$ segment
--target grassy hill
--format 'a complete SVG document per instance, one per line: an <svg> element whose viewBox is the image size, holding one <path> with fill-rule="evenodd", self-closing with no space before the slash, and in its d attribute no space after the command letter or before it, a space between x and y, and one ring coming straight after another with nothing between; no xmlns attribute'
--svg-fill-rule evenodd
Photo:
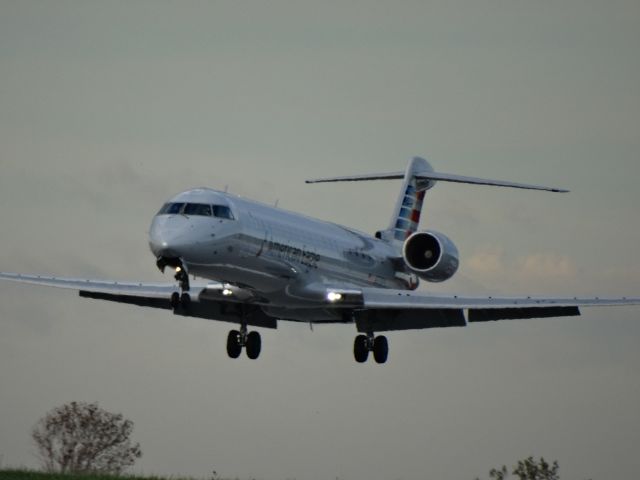
<svg viewBox="0 0 640 480"><path fill-rule="evenodd" d="M167 479L155 476L148 477L132 476L112 476L95 474L77 475L54 473L47 473L25 470L0 470L0 480L112 480L116 479L119 480L193 480L193 479L174 477Z"/></svg>

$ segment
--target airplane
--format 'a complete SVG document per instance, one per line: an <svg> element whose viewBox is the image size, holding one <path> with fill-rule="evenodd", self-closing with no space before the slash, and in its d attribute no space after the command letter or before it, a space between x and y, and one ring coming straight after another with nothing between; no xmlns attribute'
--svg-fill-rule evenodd
<svg viewBox="0 0 640 480"><path fill-rule="evenodd" d="M149 233L149 246L160 271L171 269L176 281L163 284L67 278L0 272L0 279L77 290L82 297L168 310L176 315L231 322L240 326L228 333L226 347L229 358L238 358L244 348L248 359L258 359L262 348L261 335L250 327L276 329L279 321L355 324L357 332L353 347L354 359L363 364L372 352L375 362L382 364L388 360L388 339L380 332L466 326L470 323L501 320L572 316L580 315L580 306L640 305L640 298L518 297L447 295L416 291L420 281L443 282L454 276L459 266L458 249L447 236L434 230L418 230L425 193L440 181L556 192L569 192L563 189L435 172L428 160L414 156L404 171L306 180L309 183L363 181L401 179L403 183L388 227L370 235L350 228L271 206L228 193L206 188L197 188L182 192L167 201L153 218Z"/></svg>

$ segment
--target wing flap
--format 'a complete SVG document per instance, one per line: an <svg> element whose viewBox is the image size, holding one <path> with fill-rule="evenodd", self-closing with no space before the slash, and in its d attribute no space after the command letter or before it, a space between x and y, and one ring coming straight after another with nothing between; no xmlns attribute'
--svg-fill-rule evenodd
<svg viewBox="0 0 640 480"><path fill-rule="evenodd" d="M128 295L89 291L79 290L79 296L85 298L96 299L114 302L161 309L172 309L170 298L165 298L149 297Z"/></svg>
<svg viewBox="0 0 640 480"><path fill-rule="evenodd" d="M578 307L540 307L536 308L506 308L484 309L469 309L468 314L468 322L482 322L502 320L558 317L571 316L580 316L580 311Z"/></svg>
<svg viewBox="0 0 640 480"><path fill-rule="evenodd" d="M172 310L175 315L227 322L237 324L244 320L248 326L260 327L273 329L277 329L277 319L266 315L257 305L240 305L236 302L226 302L216 301L204 298L197 302L191 303L187 309L181 308L173 309L170 299L145 297L97 292L80 291L79 295L84 298L96 299L147 307Z"/></svg>
<svg viewBox="0 0 640 480"><path fill-rule="evenodd" d="M374 309L370 310L358 311L356 317L356 325L359 332L376 332L421 329L456 327L462 327L466 326L464 314L462 309L440 309L422 310L390 309L378 310Z"/></svg>

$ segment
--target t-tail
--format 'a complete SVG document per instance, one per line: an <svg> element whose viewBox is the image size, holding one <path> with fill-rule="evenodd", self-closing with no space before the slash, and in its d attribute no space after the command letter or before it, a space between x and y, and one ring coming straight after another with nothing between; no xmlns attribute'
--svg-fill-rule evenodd
<svg viewBox="0 0 640 480"><path fill-rule="evenodd" d="M413 233L417 231L419 225L423 202L427 190L434 186L436 182L426 179L420 178L418 174L426 174L434 171L432 167L425 159L418 157L414 157L409 163L404 174L403 183L402 188L398 197L394 211L387 229L379 232L380 238L396 242L403 242Z"/></svg>
<svg viewBox="0 0 640 480"><path fill-rule="evenodd" d="M488 179L436 172L426 159L414 156L410 161L405 171L401 172L380 173L350 176L324 178L305 181L310 183L402 179L403 183L388 229L378 232L377 236L384 240L395 243L402 243L418 229L425 193L438 182L448 182L495 186L555 192L568 192L568 190L551 187Z"/></svg>

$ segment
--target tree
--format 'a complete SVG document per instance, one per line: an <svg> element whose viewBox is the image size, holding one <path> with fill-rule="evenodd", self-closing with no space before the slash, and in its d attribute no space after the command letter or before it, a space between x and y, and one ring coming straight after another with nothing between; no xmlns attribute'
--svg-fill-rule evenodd
<svg viewBox="0 0 640 480"><path fill-rule="evenodd" d="M527 459L519 461L512 473L517 476L521 480L559 480L558 470L559 470L558 462L555 460L551 466L541 457L537 463L532 457L528 457Z"/></svg>
<svg viewBox="0 0 640 480"><path fill-rule="evenodd" d="M538 462L531 456L523 460L518 461L517 465L513 469L511 473L516 476L520 480L559 480L559 466L556 460L550 466L542 456ZM509 475L507 467L503 465L500 469L492 469L489 473L490 480L507 480Z"/></svg>
<svg viewBox="0 0 640 480"><path fill-rule="evenodd" d="M142 455L139 444L132 444L130 438L133 428L133 422L118 414L111 413L99 407L98 403L71 402L53 409L37 422L32 431L32 438L38 451L38 455L44 469L51 472L56 471L71 473L94 472L118 474L131 465Z"/></svg>

